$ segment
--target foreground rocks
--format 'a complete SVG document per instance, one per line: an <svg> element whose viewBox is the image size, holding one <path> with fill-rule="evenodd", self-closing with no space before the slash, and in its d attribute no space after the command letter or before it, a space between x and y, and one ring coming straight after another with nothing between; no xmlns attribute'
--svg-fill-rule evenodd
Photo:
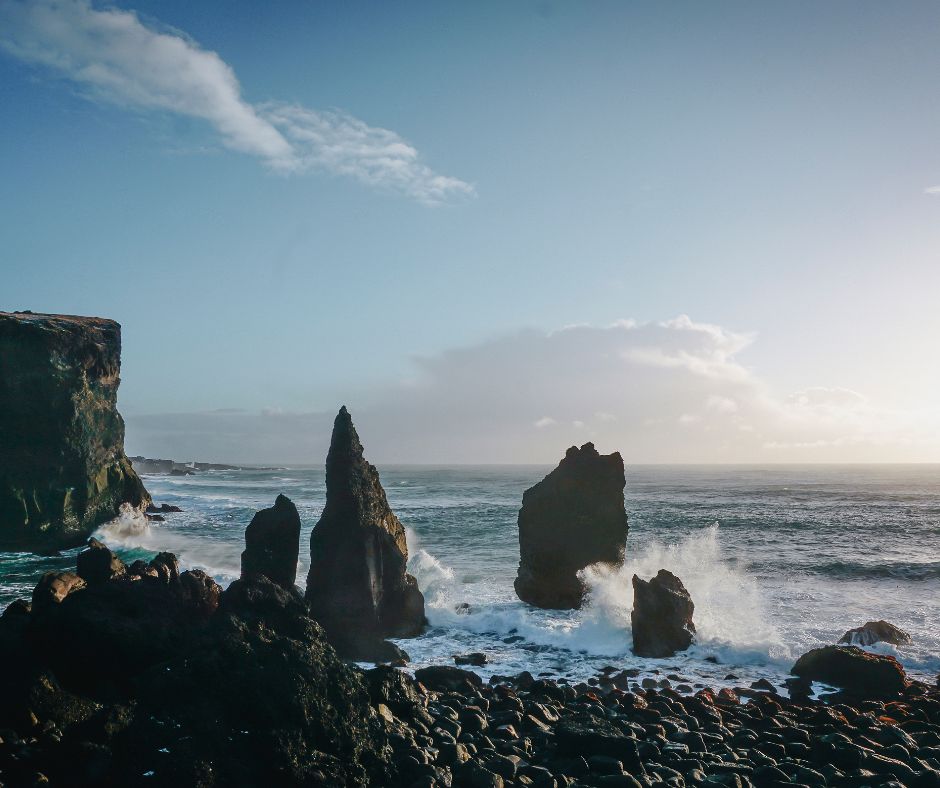
<svg viewBox="0 0 940 788"><path fill-rule="evenodd" d="M414 577L406 572L408 553L404 528L389 506L376 469L365 460L362 445L347 409L343 406L335 420L326 466L326 503L321 517L311 533L311 565L307 579L306 596L312 614L325 629L330 640L341 654L350 658L374 661L394 657L397 648L382 640L388 637L409 637L420 633L425 626L424 600Z"/></svg>
<svg viewBox="0 0 940 788"><path fill-rule="evenodd" d="M116 407L120 368L121 339L119 323L99 318L0 312L0 529L0 550L49 551L79 545L100 525L118 515L124 502L138 508L149 504L151 499L124 453L124 423Z"/></svg>
<svg viewBox="0 0 940 788"><path fill-rule="evenodd" d="M392 743L398 786L592 786L740 788L793 785L846 788L866 785L916 788L940 785L940 691L913 684L890 698L797 702L767 690L747 688L681 695L664 680L642 689L625 673L603 676L596 686L558 683L523 674L515 678L495 678L486 684L449 665L416 671L415 679L386 666L367 672L371 696Z"/></svg>
<svg viewBox="0 0 940 788"><path fill-rule="evenodd" d="M282 586L260 573L250 573L224 591L201 571L180 571L174 555L167 553L126 566L103 545L93 542L80 557L79 573L48 573L38 584L31 603L13 602L0 618L0 781L7 786L51 784L57 785L284 786L393 784L395 777L388 759L387 737L372 706L363 673L341 662L296 588Z"/></svg>
<svg viewBox="0 0 940 788"><path fill-rule="evenodd" d="M659 658L668 657L691 646L695 630L693 621L694 603L680 579L663 568L649 581L645 581L634 575L632 580L634 592L634 604L631 616L633 643L633 651L637 656Z"/></svg>
<svg viewBox="0 0 940 788"><path fill-rule="evenodd" d="M573 609L581 606L586 589L577 574L580 570L598 562L616 565L622 563L628 532L628 523L624 502L625 479L623 462L619 453L600 455L591 442L579 448L571 447L556 469L525 493L519 516L520 565L514 586L521 601L543 608Z"/></svg>

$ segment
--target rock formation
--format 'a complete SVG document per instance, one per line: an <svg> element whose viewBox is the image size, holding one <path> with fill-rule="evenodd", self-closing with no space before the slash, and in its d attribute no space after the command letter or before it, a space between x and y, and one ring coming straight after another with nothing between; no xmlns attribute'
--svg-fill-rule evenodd
<svg viewBox="0 0 940 788"><path fill-rule="evenodd" d="M693 622L694 605L688 592L679 578L662 568L650 581L644 581L636 575L633 576L634 604L631 616L634 654L641 657L664 658L684 650L691 645L695 629Z"/></svg>
<svg viewBox="0 0 940 788"><path fill-rule="evenodd" d="M347 409L343 407L335 419L326 466L326 501L322 515L311 534L311 564L307 581L306 595L312 614L324 627L331 641L340 653L351 658L368 659L376 653L376 643L387 637L409 637L420 633L425 625L424 600L414 578L406 572L408 553L404 528L389 506L376 469L364 459L362 445Z"/></svg>
<svg viewBox="0 0 940 788"><path fill-rule="evenodd" d="M520 599L537 607L556 609L573 609L581 606L586 588L576 574L589 565L601 562L616 565L622 563L628 531L628 522L624 504L625 479L623 462L619 453L600 455L591 442L579 448L571 447L556 469L525 493L518 520L519 529L520 563L514 589Z"/></svg>
<svg viewBox="0 0 940 788"><path fill-rule="evenodd" d="M125 502L137 507L151 503L149 496L123 451L124 423L116 408L121 353L120 326L114 321L96 318L0 312L0 525L0 549L45 551L80 545L101 524L115 517Z"/></svg>
<svg viewBox="0 0 940 788"><path fill-rule="evenodd" d="M243 578L261 575L286 589L294 588L299 552L301 522L295 505L285 496L279 494L273 507L256 512L245 533L246 548L241 557L241 574Z"/></svg>
<svg viewBox="0 0 940 788"><path fill-rule="evenodd" d="M341 662L310 614L299 590L274 583L265 574L250 574L224 591L202 571L180 571L174 555L163 552L148 563L138 559L121 573L114 568L125 566L103 545L95 542L84 554L79 570L90 569L88 583L76 573L48 573L37 585L32 605L18 600L0 615L0 769L4 784L201 786L246 785L394 785L386 732L370 707L369 687L363 674ZM394 696L395 682L386 682Z"/></svg>
<svg viewBox="0 0 940 788"><path fill-rule="evenodd" d="M842 637L839 642L859 646L869 646L879 642L885 642L896 645L908 645L912 643L912 638L907 632L883 620L867 622L864 626L848 630Z"/></svg>
<svg viewBox="0 0 940 788"><path fill-rule="evenodd" d="M855 646L827 646L812 650L800 657L791 670L793 674L809 681L817 681L870 697L888 696L901 692L909 685L904 669L896 659L890 656L871 654Z"/></svg>

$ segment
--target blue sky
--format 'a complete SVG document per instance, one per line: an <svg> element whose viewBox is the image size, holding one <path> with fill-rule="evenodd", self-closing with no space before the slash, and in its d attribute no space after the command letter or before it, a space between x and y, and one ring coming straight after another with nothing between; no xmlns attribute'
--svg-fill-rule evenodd
<svg viewBox="0 0 940 788"><path fill-rule="evenodd" d="M385 460L548 461L586 435L639 461L940 460L936 405L940 224L940 116L936 84L940 6L930 3L349 3L145 2L95 3L0 0L0 257L3 267L1 308L109 316L124 325L123 407L131 450L196 453L207 459L300 458L319 448L319 428L346 401L376 435L376 452ZM545 345L543 386L556 388L557 400L535 391L509 415L498 405L541 376L542 367L518 379L534 347L518 339L529 330ZM713 367L684 363L700 352L746 378L747 393L716 387ZM275 443L263 416L303 423L311 444ZM604 347L612 331L616 345L589 381L571 379L576 362ZM205 413L221 408L245 411L241 427L221 426ZM624 394L660 388L696 392L696 401ZM456 385L472 367L480 378ZM468 435L449 425L475 424Z"/></svg>

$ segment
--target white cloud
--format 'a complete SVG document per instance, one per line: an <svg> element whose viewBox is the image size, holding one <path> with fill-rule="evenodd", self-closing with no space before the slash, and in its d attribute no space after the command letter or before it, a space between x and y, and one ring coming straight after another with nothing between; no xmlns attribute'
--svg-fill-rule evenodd
<svg viewBox="0 0 940 788"><path fill-rule="evenodd" d="M737 357L754 338L722 327L681 319L656 323L621 323L606 327L579 326L552 332L524 331L420 359L408 385L377 387L368 392L350 392L353 416L375 462L557 462L568 446L592 440L602 452L620 451L627 462L909 461L915 459L940 460L940 436L935 409L932 417L889 410L846 388L807 388L790 395L778 395ZM254 418L254 429L236 432L237 417L225 421L225 442L233 450L269 462L320 462L327 443L316 449L307 438L312 416L284 416L274 419ZM169 425L190 446L196 434L207 434L223 420L203 418L184 425L177 416ZM658 358L683 359L681 364L649 364L638 348ZM129 437L136 447L142 425L129 418ZM319 434L328 429L332 413L316 416ZM303 452L274 454L290 444L292 434ZM157 419L146 426L157 440L164 440L156 430ZM223 450L211 456L225 460Z"/></svg>
<svg viewBox="0 0 940 788"><path fill-rule="evenodd" d="M933 186L925 188L924 193L933 195L940 194L940 186Z"/></svg>
<svg viewBox="0 0 940 788"><path fill-rule="evenodd" d="M207 121L218 133L225 147L258 157L273 170L284 174L321 170L354 178L370 186L398 191L426 203L437 203L454 196L473 194L473 187L461 180L437 174L419 160L418 151L393 131L371 126L341 111L320 112L295 105L272 103L256 106L245 100L233 69L217 53L203 49L182 32L145 23L133 11L94 8L88 0L4 0L0 5L0 47L20 60L46 67L78 85L91 98L135 108L166 111Z"/></svg>

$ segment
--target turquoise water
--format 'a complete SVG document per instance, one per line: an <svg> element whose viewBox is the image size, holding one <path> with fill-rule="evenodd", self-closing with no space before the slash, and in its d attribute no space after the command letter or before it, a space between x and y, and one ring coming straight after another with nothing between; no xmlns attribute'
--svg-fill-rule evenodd
<svg viewBox="0 0 940 788"><path fill-rule="evenodd" d="M551 468L530 466L379 468L391 504L409 530L410 566L427 598L430 627L423 637L401 642L416 666L449 660L454 653L483 650L491 660L483 673L542 672L582 679L607 664L676 673L707 685L736 684L762 676L780 682L797 656L810 648L835 641L847 629L882 617L909 631L915 639L911 647L884 647L917 676L936 676L940 660L940 466L636 466L627 468L626 505L630 520L626 565L618 572L587 571L591 599L582 611L539 611L517 601L512 586L518 560L516 519L523 492ZM254 513L283 492L297 504L304 527L299 579L306 576L308 534L320 514L325 494L322 466L286 470L211 472L189 477L144 477L156 502L180 505L185 512L168 515L165 524L124 518L102 529L100 537L130 558L161 549L176 552L185 566L204 568L225 584L238 574L244 529ZM661 568L670 569L686 582L696 606L697 642L687 654L670 660L637 660L629 654L633 572L648 578ZM55 558L0 553L0 604L28 594L42 571L74 566L74 550ZM466 601L470 614L455 610Z"/></svg>

